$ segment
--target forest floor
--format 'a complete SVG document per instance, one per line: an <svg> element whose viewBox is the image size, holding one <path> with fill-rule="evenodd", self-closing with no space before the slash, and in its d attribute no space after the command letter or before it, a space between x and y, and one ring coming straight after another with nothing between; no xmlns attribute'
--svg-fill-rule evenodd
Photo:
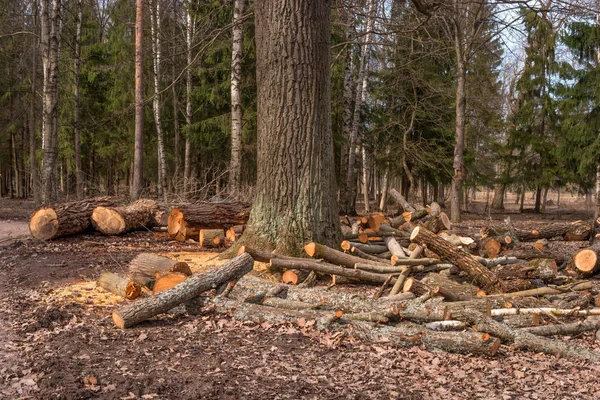
<svg viewBox="0 0 600 400"><path fill-rule="evenodd" d="M88 234L46 242L32 241L28 235L26 221L32 209L32 203L0 199L0 399L305 399L423 399L430 398L463 399L600 399L600 367L512 349L504 345L494 359L433 352L421 348L397 349L384 342L370 343L345 338L341 341L297 324L243 324L223 315L191 316L164 315L127 330L116 329L110 317L116 300L109 295L99 296L94 281L102 271L124 272L129 261L140 252L188 252L197 250L197 244L173 242L163 235L141 231L117 238ZM593 334L567 338L596 351L600 350ZM562 211L543 217L576 220L582 214ZM474 224L486 218L482 213L466 216ZM540 218L529 214L510 214L513 219ZM352 290L374 292L376 288L356 285Z"/></svg>

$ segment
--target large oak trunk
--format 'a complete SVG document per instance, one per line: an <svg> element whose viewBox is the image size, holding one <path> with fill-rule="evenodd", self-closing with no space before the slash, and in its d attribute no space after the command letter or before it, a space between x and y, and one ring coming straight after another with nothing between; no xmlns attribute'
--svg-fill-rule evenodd
<svg viewBox="0 0 600 400"><path fill-rule="evenodd" d="M113 322L121 329L130 327L167 311L180 304L190 300L196 297L202 293L211 289L215 289L229 282L238 280L247 273L251 271L253 267L253 258L248 254L245 253L220 266L214 268L204 273L192 276L183 282L176 286L155 296L149 297L128 305L123 306L113 312Z"/></svg>
<svg viewBox="0 0 600 400"><path fill-rule="evenodd" d="M91 216L92 223L95 229L107 235L118 235L130 231L150 228L157 224L157 218L160 219L159 210L156 201L147 199L141 199L127 206L119 207L109 207L99 206L94 209Z"/></svg>
<svg viewBox="0 0 600 400"><path fill-rule="evenodd" d="M258 141L256 194L249 223L242 239L244 243L283 254L300 255L305 242L316 241L333 246L337 244L340 235L334 166L330 100L330 1L314 1L292 0L283 2L276 0L257 0L255 4L256 38L257 110L257 129Z"/></svg>
<svg viewBox="0 0 600 400"><path fill-rule="evenodd" d="M37 239L44 240L48 240L84 232L92 227L90 218L94 209L99 206L110 207L116 205L116 200L110 197L95 198L47 206L37 209L30 218L29 227L32 236Z"/></svg>

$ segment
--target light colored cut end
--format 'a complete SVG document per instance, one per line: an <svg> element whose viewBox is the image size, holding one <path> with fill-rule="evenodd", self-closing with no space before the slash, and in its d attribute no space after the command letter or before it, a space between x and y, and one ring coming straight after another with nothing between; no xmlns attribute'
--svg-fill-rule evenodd
<svg viewBox="0 0 600 400"><path fill-rule="evenodd" d="M29 224L30 233L35 239L46 240L53 238L56 234L58 232L59 224L58 218L56 212L51 208L43 208L38 210L31 216Z"/></svg>
<svg viewBox="0 0 600 400"><path fill-rule="evenodd" d="M121 316L119 315L117 311L115 311L112 313L112 317L113 321L118 328L121 329L125 329L125 323Z"/></svg>
<svg viewBox="0 0 600 400"><path fill-rule="evenodd" d="M92 213L91 219L97 230L107 235L117 235L123 233L126 229L126 223L123 217L113 209L100 206L94 209Z"/></svg>
<svg viewBox="0 0 600 400"><path fill-rule="evenodd" d="M316 249L317 245L315 242L311 242L304 246L304 249L308 256L309 255L310 257L314 257L316 253Z"/></svg>
<svg viewBox="0 0 600 400"><path fill-rule="evenodd" d="M352 247L350 242L346 240L343 240L341 244L341 248L345 251L349 251L351 248Z"/></svg>
<svg viewBox="0 0 600 400"><path fill-rule="evenodd" d="M420 226L419 228L418 226L414 228L410 236L410 240L413 241L418 235L420 230Z"/></svg>
<svg viewBox="0 0 600 400"><path fill-rule="evenodd" d="M173 239L179 232L183 227L184 222L183 215L178 208L173 208L168 218L168 233Z"/></svg>
<svg viewBox="0 0 600 400"><path fill-rule="evenodd" d="M289 284L294 285L298 284L299 278L297 274L293 271L291 270L287 270L283 273L282 278L282 282L286 284Z"/></svg>
<svg viewBox="0 0 600 400"><path fill-rule="evenodd" d="M405 221L406 222L410 222L412 217L412 212L408 211L406 211L402 213L402 217Z"/></svg>
<svg viewBox="0 0 600 400"><path fill-rule="evenodd" d="M365 233L363 233L358 236L359 243L360 242L365 244L368 243L369 239L368 235Z"/></svg>
<svg viewBox="0 0 600 400"><path fill-rule="evenodd" d="M574 264L579 271L585 273L590 273L595 271L598 260L598 257L594 251L590 249L583 249L578 252L574 257Z"/></svg>
<svg viewBox="0 0 600 400"><path fill-rule="evenodd" d="M188 278L186 275L178 272L171 272L164 275L157 279L154 285L153 290L154 294L164 291L168 290L179 284Z"/></svg>
<svg viewBox="0 0 600 400"><path fill-rule="evenodd" d="M133 300L140 296L141 294L141 286L138 284L134 282L130 281L131 282L128 282L126 287L125 290L125 297L129 300Z"/></svg>
<svg viewBox="0 0 600 400"><path fill-rule="evenodd" d="M402 291L405 292L409 292L412 287L414 283L414 278L410 277L405 280Z"/></svg>
<svg viewBox="0 0 600 400"><path fill-rule="evenodd" d="M246 250L245 246L240 246L240 248L238 250L237 255L240 255L246 252Z"/></svg>

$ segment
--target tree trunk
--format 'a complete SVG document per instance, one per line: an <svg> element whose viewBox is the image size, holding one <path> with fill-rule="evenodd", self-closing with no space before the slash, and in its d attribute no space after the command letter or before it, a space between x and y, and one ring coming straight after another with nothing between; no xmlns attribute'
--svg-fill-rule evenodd
<svg viewBox="0 0 600 400"><path fill-rule="evenodd" d="M29 132L29 158L31 177L31 187L35 205L38 206L41 202L41 184L39 176L37 156L36 155L36 129L37 125L35 111L37 100L37 68L38 56L37 51L39 43L38 38L34 36L32 43L32 57L31 92L31 96L29 104L28 124ZM33 1L33 24L32 29L35 31L37 27L37 18L38 12L37 1Z"/></svg>
<svg viewBox="0 0 600 400"><path fill-rule="evenodd" d="M58 148L58 101L59 79L59 53L61 18L61 0L41 0L42 30L41 42L42 48L42 60L44 72L44 97L42 138L43 146L42 187L42 202L47 203L58 201L58 178L57 174Z"/></svg>
<svg viewBox="0 0 600 400"><path fill-rule="evenodd" d="M155 296L149 297L121 307L112 313L113 320L116 326L122 329L127 328L149 319L159 314L164 313L176 306L190 300L211 289L219 287L232 281L236 281L252 270L253 266L253 258L248 254L243 254L236 257L227 263L212 269L204 273L192 276L180 284Z"/></svg>
<svg viewBox="0 0 600 400"><path fill-rule="evenodd" d="M232 121L231 140L231 156L229 176L229 193L237 197L240 193L242 161L242 95L241 91L243 35L243 23L241 19L244 12L245 0L234 0L234 9L232 35L231 96L231 117Z"/></svg>
<svg viewBox="0 0 600 400"><path fill-rule="evenodd" d="M115 206L115 200L109 197L101 197L97 198L58 204L44 207L35 211L30 218L29 227L31 233L34 238L41 240L45 240L54 239L60 237L84 232L92 227L90 218L94 209L99 206L110 207Z"/></svg>
<svg viewBox="0 0 600 400"><path fill-rule="evenodd" d="M175 58L177 57L179 49L173 45L171 56L173 61L171 63L171 81L173 109L174 147L174 171L173 176L175 185L179 185L182 181L181 176L180 144L181 133L179 119L179 100L177 90L177 78ZM178 2L173 2L173 21L178 21L178 14L177 10ZM177 37L177 24L172 24L172 37ZM182 192L182 188L179 186L173 186L173 192L178 193Z"/></svg>
<svg viewBox="0 0 600 400"><path fill-rule="evenodd" d="M79 79L81 50L82 30L83 8L83 0L78 0L77 7L77 18L74 62L74 94L73 127L74 135L75 157L76 181L76 194L78 199L82 199L84 197L83 192L83 181L84 179L81 160L81 142L79 120L80 108L79 101Z"/></svg>
<svg viewBox="0 0 600 400"><path fill-rule="evenodd" d="M140 198L143 190L143 179L144 129L144 97L143 74L143 0L136 0L135 44L135 142L133 174L133 182L131 188L131 197L134 201Z"/></svg>
<svg viewBox="0 0 600 400"><path fill-rule="evenodd" d="M356 177L355 173L356 169L356 155L355 148L359 138L360 120L363 105L366 100L368 81L367 76L369 57L369 47L372 40L372 34L377 1L375 0L369 0L368 5L367 16L364 39L361 49L361 58L357 81L352 127L349 143L348 172L347 176L346 189L345 210L351 214L355 214L356 182ZM363 155L363 163L365 157Z"/></svg>
<svg viewBox="0 0 600 400"><path fill-rule="evenodd" d="M162 96L160 87L162 54L162 50L160 37L161 27L161 10L160 8L161 0L154 0L155 4L151 11L151 33L153 56L154 87L153 106L153 112L157 135L158 178L158 182L157 186L159 199L161 196L166 202L167 198L167 191L166 193L167 183L164 138L161 113L162 107Z"/></svg>
<svg viewBox="0 0 600 400"><path fill-rule="evenodd" d="M340 204L344 214L350 214L350 210L348 210L346 201L349 188L348 183L349 159L351 147L352 113L353 95L353 88L354 84L353 75L353 46L347 46L346 50L346 54L344 78L343 101L342 128L342 133L344 140L342 147L340 159L340 179L339 184L340 190L338 203ZM351 35L350 27L353 20L351 13L347 12L346 40L351 42L353 35Z"/></svg>
<svg viewBox="0 0 600 400"><path fill-rule="evenodd" d="M260 0L255 3L258 101L257 106L258 164L256 192L249 223L241 240L260 248L273 249L284 254L301 254L303 244L313 240L332 245L339 242L340 231L336 198L332 132L331 131L329 53L330 34L329 1L319 2Z"/></svg>
<svg viewBox="0 0 600 400"><path fill-rule="evenodd" d="M194 22L192 18L191 0L188 0L186 20L186 54L187 58L186 79L186 110L185 112L186 128L185 151L184 156L184 192L186 196L189 196L191 189L191 146L192 104L191 100L192 90L192 81L191 68L193 60L192 50L194 37Z"/></svg>
<svg viewBox="0 0 600 400"><path fill-rule="evenodd" d="M156 218L159 210L155 200L141 199L128 206L118 207L106 207L100 206L95 208L92 213L91 218L92 223L95 229L107 235L119 235L134 230L148 229L156 225Z"/></svg>

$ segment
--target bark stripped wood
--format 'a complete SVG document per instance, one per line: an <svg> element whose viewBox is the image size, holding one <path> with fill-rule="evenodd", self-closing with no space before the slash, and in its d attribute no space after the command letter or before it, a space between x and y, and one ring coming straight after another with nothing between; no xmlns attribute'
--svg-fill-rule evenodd
<svg viewBox="0 0 600 400"><path fill-rule="evenodd" d="M421 245L427 246L428 248L454 264L467 274L487 291L490 293L506 292L506 285L500 280L490 271L460 249L451 245L450 243L421 227L416 227L411 236L411 240Z"/></svg>
<svg viewBox="0 0 600 400"><path fill-rule="evenodd" d="M388 190L389 194L396 203L401 206L404 211L408 211L411 212L415 210L415 208L410 205L405 199L396 189L392 188Z"/></svg>
<svg viewBox="0 0 600 400"><path fill-rule="evenodd" d="M111 272L105 272L96 280L96 285L119 296L121 296L129 300L132 300L140 296L141 292L141 286L135 282L131 281L128 279L120 276Z"/></svg>
<svg viewBox="0 0 600 400"><path fill-rule="evenodd" d="M173 209L169 215L168 228L169 235L174 239L179 240L186 240L190 235L185 231L191 227L196 228L216 228L227 229L231 226L245 224L248 220L250 209L248 205L244 203L207 203L205 202Z"/></svg>
<svg viewBox="0 0 600 400"><path fill-rule="evenodd" d="M192 272L188 264L184 262L180 262L169 258L148 253L141 253L132 260L129 265L129 273L135 282L148 288L153 289L157 274L161 274L167 272L178 272L187 275L191 275Z"/></svg>
<svg viewBox="0 0 600 400"><path fill-rule="evenodd" d="M204 273L191 276L180 284L155 296L153 296L119 308L112 313L113 320L116 326L122 329L133 326L152 317L165 312L180 304L190 300L209 290L231 281L238 280L253 269L253 258L248 254L243 254L222 265L214 268Z"/></svg>
<svg viewBox="0 0 600 400"><path fill-rule="evenodd" d="M383 265L390 265L383 262L379 263L358 257L336 250L324 245L319 244L315 242L312 242L304 246L305 252L311 257L318 259L323 259L331 263L344 266L352 269L356 263L364 263L366 262Z"/></svg>
<svg viewBox="0 0 600 400"><path fill-rule="evenodd" d="M600 268L600 259L597 252L590 248L586 248L588 249L583 249L577 252L574 256L568 267L570 267L575 270L579 273L584 276L590 276L596 273Z"/></svg>
<svg viewBox="0 0 600 400"><path fill-rule="evenodd" d="M449 320L446 321L433 321L425 324L426 328L436 331L453 331L457 330L460 331L466 329L466 324L461 321Z"/></svg>
<svg viewBox="0 0 600 400"><path fill-rule="evenodd" d="M31 234L35 239L44 240L48 240L84 232L92 228L92 224L90 218L94 209L99 206L111 207L116 205L116 199L109 197L100 197L90 199L58 204L42 207L33 212L30 218L29 227Z"/></svg>
<svg viewBox="0 0 600 400"><path fill-rule="evenodd" d="M541 307L537 308L504 308L491 310L491 316L500 316L524 314L549 314L559 316L579 316L600 315L600 308L595 308L583 310L577 309L562 309L550 307Z"/></svg>
<svg viewBox="0 0 600 400"><path fill-rule="evenodd" d="M223 229L200 229L199 234L199 248L212 248L221 246L225 244L225 237Z"/></svg>
<svg viewBox="0 0 600 400"><path fill-rule="evenodd" d="M159 209L156 201L148 199L141 199L127 206L117 207L109 207L99 206L94 209L91 216L92 223L95 229L107 235L119 235L130 231L151 228L155 225L157 225L156 220L159 215Z"/></svg>
<svg viewBox="0 0 600 400"><path fill-rule="evenodd" d="M400 258L404 258L406 257L406 253L404 252L402 247L394 237L384 237L384 241L387 247L392 255Z"/></svg>
<svg viewBox="0 0 600 400"><path fill-rule="evenodd" d="M386 281L387 277L386 275L373 273L364 271L341 267L336 265L299 258L294 260L290 259L281 259L275 258L270 261L271 267L285 269L296 269L312 271L331 275L335 275L350 278L362 282L369 283L382 284Z"/></svg>

